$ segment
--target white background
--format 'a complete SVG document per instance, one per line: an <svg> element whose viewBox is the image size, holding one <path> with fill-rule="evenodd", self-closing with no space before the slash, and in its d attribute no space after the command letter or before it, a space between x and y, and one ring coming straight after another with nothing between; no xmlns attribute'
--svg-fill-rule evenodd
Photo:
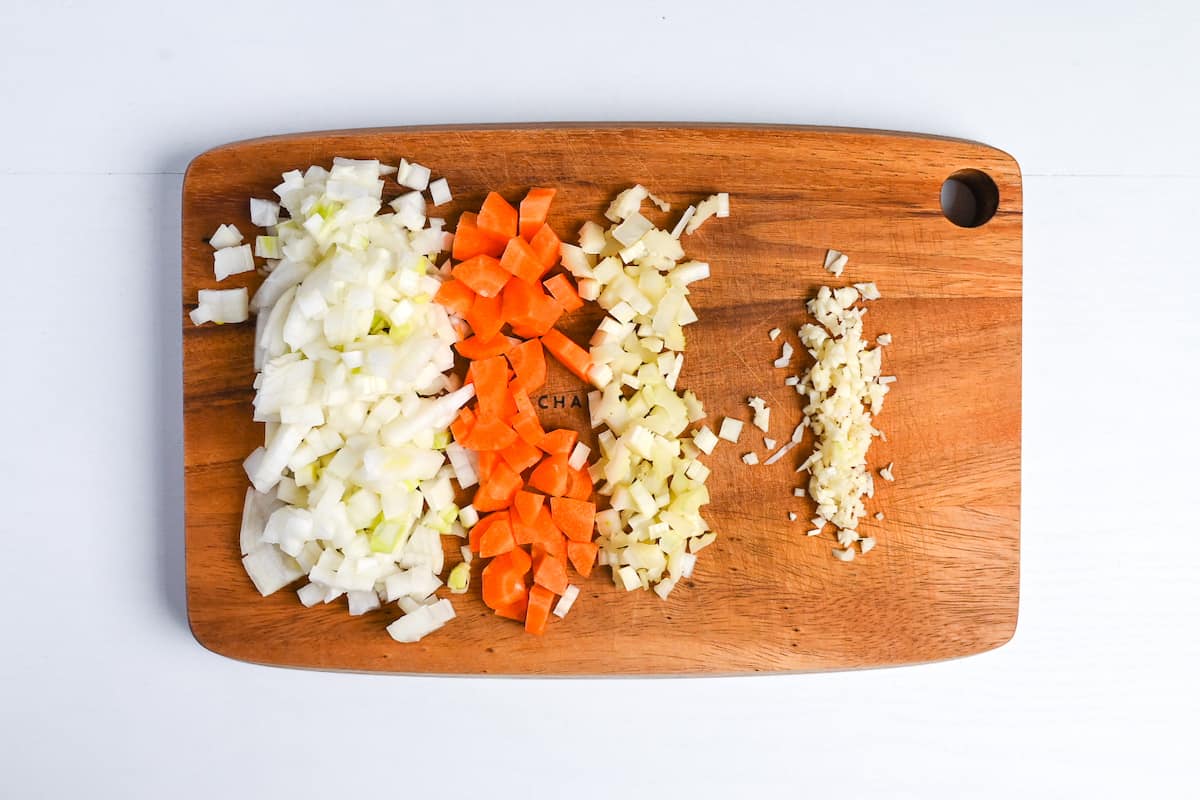
<svg viewBox="0 0 1200 800"><path fill-rule="evenodd" d="M739 797L770 787L770 797L1182 797L1195 791L1200 553L1197 334L1200 16L1195 3L1048 2L694 3L312 2L97 3L8 0L0 4L0 323L5 365L0 393L0 532L0 795L7 797L467 797ZM1022 597L1016 639L997 651L952 663L857 673L729 679L591 681L436 679L321 674L248 666L207 653L186 629L182 582L178 202L185 164L204 149L230 140L285 131L414 123L601 119L792 122L894 128L978 139L1014 153L1025 175L1024 427Z"/></svg>

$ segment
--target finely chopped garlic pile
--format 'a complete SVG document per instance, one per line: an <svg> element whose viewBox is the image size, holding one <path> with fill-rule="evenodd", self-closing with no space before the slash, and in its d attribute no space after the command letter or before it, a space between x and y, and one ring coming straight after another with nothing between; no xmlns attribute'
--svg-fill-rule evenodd
<svg viewBox="0 0 1200 800"><path fill-rule="evenodd" d="M882 375L882 347L891 343L891 334L881 334L872 349L863 334L863 318L868 309L856 303L881 298L875 283L860 283L840 288L821 287L806 307L818 324L807 323L798 330L800 341L815 361L805 373L785 379L807 402L803 409L804 417L787 442L762 463L771 466L801 442L805 428L811 427L815 438L813 452L796 470L811 474L807 493L817 505L817 516L811 519L810 537L819 535L832 523L839 546L832 554L842 561L854 559L856 542L862 554L872 550L876 540L858 533L859 522L867 513L864 498L874 497L874 479L867 466L867 453L874 438L884 435L872 424L895 377ZM768 430L769 410L761 398L751 397L747 403L754 412L754 422L764 433ZM823 266L838 278L849 260L845 254L830 249ZM740 435L742 422L726 418L720 436L736 443ZM789 367L794 350L786 341L774 367ZM891 463L879 472L885 480L893 480ZM753 452L742 456L746 465L760 463ZM778 338L781 330L774 328L768 333L772 342ZM763 439L768 449L776 445L774 439ZM795 489L796 497L805 496L804 488ZM795 522L799 516L793 512L788 518Z"/></svg>
<svg viewBox="0 0 1200 800"><path fill-rule="evenodd" d="M800 339L815 361L795 388L809 401L803 410L815 436L814 451L799 469L811 475L808 492L818 508L811 535L819 535L827 522L834 524L839 547L833 554L844 561L854 559L853 544L858 541L861 553L873 548L875 539L858 534L858 523L867 514L863 498L874 496L874 480L867 467L867 454L873 439L882 433L873 426L873 417L880 412L892 378L881 377L882 346L870 348L862 333L865 308L854 306L860 298L873 299L879 296L872 283L834 289L822 287L806 307L819 324L805 324L799 331Z"/></svg>

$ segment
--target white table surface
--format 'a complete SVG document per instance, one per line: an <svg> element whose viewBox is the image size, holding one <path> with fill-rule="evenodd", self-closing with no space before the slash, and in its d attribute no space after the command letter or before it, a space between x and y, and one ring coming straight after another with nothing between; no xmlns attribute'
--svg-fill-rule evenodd
<svg viewBox="0 0 1200 800"><path fill-rule="evenodd" d="M0 572L0 795L7 797L460 797L475 789L492 797L738 797L773 788L772 797L1173 797L1195 792L1200 550L1200 439L1193 410L1200 385L1200 262L1198 258L1200 14L1195 3L966 3L826 3L782 12L782 3L633 2L508 4L311 2L245 8L241 2L100 4L9 0L0 5L0 234L4 255L1 328L7 368L0 397L0 528L7 551ZM189 636L183 603L178 235L181 174L193 155L228 140L294 130L443 122L611 119L791 122L893 128L979 139L1015 154L1026 178L1022 592L1019 628L1012 643L985 655L930 666L852 673L751 678L628 681L433 679L312 673L251 666L209 654Z"/></svg>

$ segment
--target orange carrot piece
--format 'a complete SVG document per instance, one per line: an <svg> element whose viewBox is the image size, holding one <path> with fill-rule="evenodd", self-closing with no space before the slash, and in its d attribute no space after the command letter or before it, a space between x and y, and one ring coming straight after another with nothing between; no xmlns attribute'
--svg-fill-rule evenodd
<svg viewBox="0 0 1200 800"><path fill-rule="evenodd" d="M585 578L589 576L595 563L598 551L598 545L592 542L567 541L566 549L569 560L578 574Z"/></svg>
<svg viewBox="0 0 1200 800"><path fill-rule="evenodd" d="M469 449L480 452L489 451L503 451L517 441L518 435L515 430L507 425L497 417L487 416L480 416L469 434L460 444Z"/></svg>
<svg viewBox="0 0 1200 800"><path fill-rule="evenodd" d="M537 541L537 529L533 524L529 523L522 519L520 513L515 506L517 501L515 498L514 506L508 510L510 518L510 525L514 536L514 540L518 546L527 545L531 545Z"/></svg>
<svg viewBox="0 0 1200 800"><path fill-rule="evenodd" d="M529 242L531 248L541 267L539 278L559 263L560 256L561 240L551 227L547 224L541 227Z"/></svg>
<svg viewBox="0 0 1200 800"><path fill-rule="evenodd" d="M578 434L575 430L557 429L546 433L538 447L545 452L552 455L569 455L578 438Z"/></svg>
<svg viewBox="0 0 1200 800"><path fill-rule="evenodd" d="M587 374L592 362L588 352L576 344L555 328L546 332L541 338L542 343L545 349L577 377L586 382L589 380Z"/></svg>
<svg viewBox="0 0 1200 800"><path fill-rule="evenodd" d="M546 367L544 354L540 339L530 339L515 346L506 355L516 375L513 385L525 392L532 392L544 385L546 377ZM518 411L522 410L518 402Z"/></svg>
<svg viewBox="0 0 1200 800"><path fill-rule="evenodd" d="M532 316L528 325L524 326L535 336L541 336L552 329L564 312L563 307L549 295L539 291L535 296Z"/></svg>
<svg viewBox="0 0 1200 800"><path fill-rule="evenodd" d="M528 633L541 636L544 632L549 618L552 603L555 596L551 591L542 586L535 585L529 592L525 620L525 629Z"/></svg>
<svg viewBox="0 0 1200 800"><path fill-rule="evenodd" d="M526 490L517 491L514 501L514 506L522 521L528 525L534 525L539 512L543 506L546 497Z"/></svg>
<svg viewBox="0 0 1200 800"><path fill-rule="evenodd" d="M503 418L502 413L507 404L504 398L509 397L506 359L501 355L472 362L468 370L468 376L474 382L478 406L477 414L481 419L486 417Z"/></svg>
<svg viewBox="0 0 1200 800"><path fill-rule="evenodd" d="M476 293L461 281L452 279L442 283L434 297L434 300L462 317L466 317L470 311L476 297Z"/></svg>
<svg viewBox="0 0 1200 800"><path fill-rule="evenodd" d="M511 551L516 545L509 519L502 519L490 526L479 538L479 556L489 558Z"/></svg>
<svg viewBox="0 0 1200 800"><path fill-rule="evenodd" d="M518 416L527 415L536 415L536 411L533 406L527 392L513 380L509 385L510 390Z"/></svg>
<svg viewBox="0 0 1200 800"><path fill-rule="evenodd" d="M467 313L466 319L474 333L484 339L489 339L499 333L504 323L502 315L502 297L499 295L492 297L477 296L471 308Z"/></svg>
<svg viewBox="0 0 1200 800"><path fill-rule="evenodd" d="M578 500L590 500L592 496L594 485L590 474L586 468L576 470L572 470L569 486L566 496Z"/></svg>
<svg viewBox="0 0 1200 800"><path fill-rule="evenodd" d="M537 447L545 437L545 433L536 414L531 412L527 414L522 413L512 422L512 426L520 438L526 442Z"/></svg>
<svg viewBox="0 0 1200 800"><path fill-rule="evenodd" d="M507 237L498 236L482 230L478 226L478 215L471 212L464 212L460 217L454 233L452 256L455 261L464 261L479 255L500 256L507 242Z"/></svg>
<svg viewBox="0 0 1200 800"><path fill-rule="evenodd" d="M528 590L522 572L514 567L508 552L493 559L483 570L483 599L486 605L503 616L509 616L501 611L520 605L522 617L512 617L519 619L523 618L523 612Z"/></svg>
<svg viewBox="0 0 1200 800"><path fill-rule="evenodd" d="M562 307L536 284L528 284L519 280L509 282L504 289L502 316L512 327L515 335L540 336L551 329L563 312Z"/></svg>
<svg viewBox="0 0 1200 800"><path fill-rule="evenodd" d="M571 312L583 307L584 302L578 294L576 289L569 279L565 274L559 273L546 280L543 284L553 297L566 312Z"/></svg>
<svg viewBox="0 0 1200 800"><path fill-rule="evenodd" d="M542 557L538 557L537 552L540 546L534 545L535 555L533 559L533 580L535 584L544 587L557 595L563 594L566 590L569 581L565 566L561 561L542 549Z"/></svg>
<svg viewBox="0 0 1200 800"><path fill-rule="evenodd" d="M506 555L512 568L523 576L531 570L531 558L529 552L521 547L517 547Z"/></svg>
<svg viewBox="0 0 1200 800"><path fill-rule="evenodd" d="M508 447L500 451L501 458L516 472L520 473L537 464L542 459L542 452L536 447L530 445L518 436Z"/></svg>
<svg viewBox="0 0 1200 800"><path fill-rule="evenodd" d="M490 477L494 470L495 466L501 459L498 451L483 451L477 452L478 462L478 477L481 482L486 480Z"/></svg>
<svg viewBox="0 0 1200 800"><path fill-rule="evenodd" d="M471 360L478 360L506 354L515 346L518 340L499 334L495 334L489 339L484 339L478 335L469 338L458 342L454 345L455 349L464 357Z"/></svg>
<svg viewBox="0 0 1200 800"><path fill-rule="evenodd" d="M562 496L566 493L569 483L570 468L565 455L552 455L544 459L535 469L529 478L529 485L550 496Z"/></svg>
<svg viewBox="0 0 1200 800"><path fill-rule="evenodd" d="M453 277L461 281L474 292L485 297L494 297L498 295L511 277L510 273L502 267L499 260L488 255L480 254L458 264L452 270Z"/></svg>
<svg viewBox="0 0 1200 800"><path fill-rule="evenodd" d="M562 533L554 522L549 507L544 504L539 511L534 526L536 532L535 542L556 555L562 553L565 539Z"/></svg>
<svg viewBox="0 0 1200 800"><path fill-rule="evenodd" d="M545 270L537 252L533 249L530 243L519 237L514 237L508 242L500 260L500 265L511 274L528 283L533 283L539 279Z"/></svg>
<svg viewBox="0 0 1200 800"><path fill-rule="evenodd" d="M480 518L476 525L471 528L468 534L468 541L470 549L477 554L480 548L480 540L484 533L493 525L502 519L507 516L507 512L500 511L493 513L487 514Z"/></svg>
<svg viewBox="0 0 1200 800"><path fill-rule="evenodd" d="M539 188L535 187L530 189L526 196L519 205L519 234L528 241L533 237L546 221L556 190L551 188Z"/></svg>
<svg viewBox="0 0 1200 800"><path fill-rule="evenodd" d="M489 192L484 201L477 216L476 223L479 229L497 237L504 237L507 241L518 234L518 211L496 192Z"/></svg>
<svg viewBox="0 0 1200 800"><path fill-rule="evenodd" d="M552 519L562 532L572 541L585 542L592 540L596 508L594 503L565 497L552 497L550 502Z"/></svg>
<svg viewBox="0 0 1200 800"><path fill-rule="evenodd" d="M514 494L523 486L520 475L510 468L503 460L499 460L495 465L491 474L487 479L482 480L473 500L473 504L477 511L495 511L510 508Z"/></svg>
<svg viewBox="0 0 1200 800"><path fill-rule="evenodd" d="M475 415L469 408L463 407L450 427L454 440L460 443L468 436L475 423Z"/></svg>

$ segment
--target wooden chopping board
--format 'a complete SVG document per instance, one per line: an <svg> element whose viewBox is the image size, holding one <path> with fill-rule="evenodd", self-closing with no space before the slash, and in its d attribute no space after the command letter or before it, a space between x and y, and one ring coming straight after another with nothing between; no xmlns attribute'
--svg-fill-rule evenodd
<svg viewBox="0 0 1200 800"><path fill-rule="evenodd" d="M379 129L284 136L237 143L206 152L191 162L184 184L182 233L187 595L190 625L198 641L214 652L257 663L312 668L413 673L562 675L709 674L841 669L917 663L978 653L1004 644L1014 633L1018 605L1021 369L1021 176L1011 156L978 143L884 132L777 126L686 126L617 124ZM874 469L895 461L896 482L879 485L863 530L877 536L877 549L849 564L833 559L831 536L805 537L812 504L792 497L807 444L773 467L743 465L742 453L767 454L761 435L748 425L739 444L722 443L710 459L712 504L703 512L720 537L700 555L695 574L663 602L651 593L617 591L606 567L595 570L570 615L536 638L489 613L479 597L479 561L469 594L452 598L459 618L418 644L395 644L382 629L400 613L394 606L362 617L348 617L344 602L305 610L290 589L260 598L241 568L238 544L241 505L247 482L240 462L263 439L261 426L251 422L253 324L193 327L186 317L201 288L216 288L207 236L228 221L249 235L248 197L268 197L283 170L330 162L336 155L396 162L406 156L448 178L455 201L436 210L452 222L494 189L515 202L531 184L559 189L550 222L568 241L586 219L599 220L613 194L638 181L675 205L668 219L713 191L729 191L733 213L684 239L687 254L711 262L713 278L692 288L700 322L688 328L687 360L680 382L704 400L713 428L725 414L749 420L746 397L761 394L772 408L771 435L784 442L801 415L798 397L771 363L807 317L803 304L818 286L874 280L883 294L867 315L867 334L892 333L883 371L899 377L876 424L888 434L869 453ZM995 217L977 228L956 227L939 210L942 181L964 168L990 175L1000 195ZM583 386L555 364L541 402L545 424L587 427ZM598 316L573 314L560 327L584 345ZM851 255L840 282L821 268L830 246ZM250 273L225 280L220 287L255 286L261 278ZM457 562L457 540L447 539L448 565ZM785 331L777 343L767 338L773 326Z"/></svg>

